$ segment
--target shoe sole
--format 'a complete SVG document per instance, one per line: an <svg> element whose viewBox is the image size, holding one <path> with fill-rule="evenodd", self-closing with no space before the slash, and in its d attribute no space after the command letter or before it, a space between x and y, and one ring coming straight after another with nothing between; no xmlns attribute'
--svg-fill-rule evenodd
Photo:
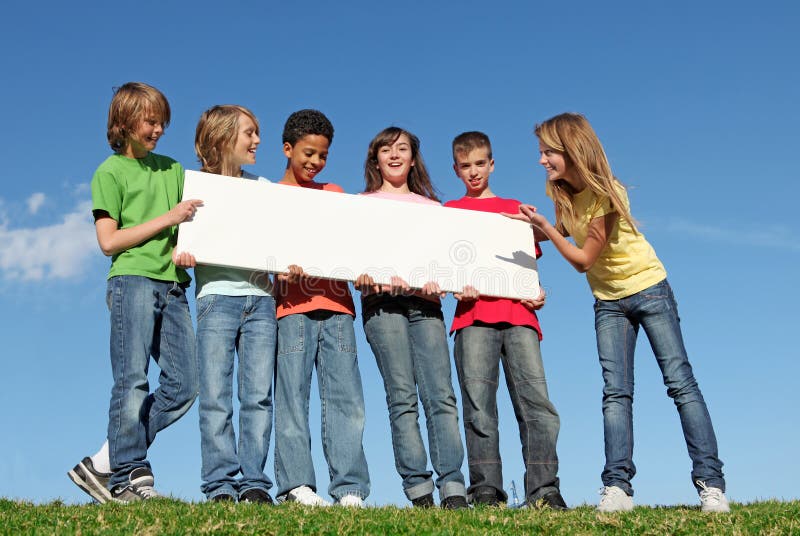
<svg viewBox="0 0 800 536"><path fill-rule="evenodd" d="M112 500L110 492L94 475L90 470L84 466L83 462L79 462L74 468L67 473L68 477L82 490L93 498L97 503L103 504Z"/></svg>

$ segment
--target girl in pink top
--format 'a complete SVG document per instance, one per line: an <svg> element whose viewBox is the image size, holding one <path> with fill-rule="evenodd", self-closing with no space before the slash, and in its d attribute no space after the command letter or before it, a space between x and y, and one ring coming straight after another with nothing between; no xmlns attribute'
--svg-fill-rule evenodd
<svg viewBox="0 0 800 536"><path fill-rule="evenodd" d="M362 317L366 336L374 354L385 385L396 467L403 480L405 494L414 506L429 507L434 505L432 472L427 469L428 457L418 423L420 399L425 411L432 467L437 473L436 483L443 508L467 508L465 481L461 469L464 453L459 430L456 399L452 385L449 353L437 285L428 283L422 291L412 291L407 283L398 277L393 277L391 285L376 285L366 273L358 278L356 285L362 293ZM439 203L419 151L419 139L401 128L391 127L379 133L370 143L365 164L366 195L422 203Z"/></svg>

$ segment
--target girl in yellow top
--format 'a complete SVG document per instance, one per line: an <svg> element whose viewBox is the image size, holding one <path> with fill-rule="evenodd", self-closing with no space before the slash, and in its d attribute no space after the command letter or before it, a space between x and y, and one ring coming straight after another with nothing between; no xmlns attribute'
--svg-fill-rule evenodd
<svg viewBox="0 0 800 536"><path fill-rule="evenodd" d="M588 122L581 114L564 113L535 126L535 133L539 140L540 162L546 170L546 193L555 203L556 222L554 226L531 205L522 205L516 218L530 221L540 241L549 239L569 263L586 276L595 298L595 324L598 352L604 380L603 407L606 462L602 476L604 486L598 510L607 512L631 510L633 506L631 480L634 475L632 405L634 380L633 357L639 326L644 328L662 372L667 391L677 407L690 457L693 463L692 479L699 493L703 511L726 512L730 509L725 494L725 483L712 424L705 402L692 372L682 338L676 302L666 278L666 272L651 246L637 229L631 214L625 188L613 175L602 145ZM575 244L567 240L571 235Z"/></svg>

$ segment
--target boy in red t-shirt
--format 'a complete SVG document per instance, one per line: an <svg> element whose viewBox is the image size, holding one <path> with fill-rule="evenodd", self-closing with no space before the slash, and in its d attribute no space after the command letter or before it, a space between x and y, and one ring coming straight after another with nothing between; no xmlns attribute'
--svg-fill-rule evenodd
<svg viewBox="0 0 800 536"><path fill-rule="evenodd" d="M544 305L544 291L536 300L519 300L479 297L474 288L467 286L462 293L455 295L459 301L451 329L455 334L454 354L461 392L470 478L469 496L474 505L497 505L508 500L504 490L500 454L496 395L501 361L519 428L525 466L525 490L527 505L561 510L567 507L559 491L558 464L556 445L560 424L559 416L549 399L540 349L541 331L535 311ZM489 188L489 177L494 169L490 139L482 132L465 132L453 140L454 170L467 189L463 198L445 203L447 207L498 213L517 213L520 201L497 197ZM536 244L536 256L542 252Z"/></svg>

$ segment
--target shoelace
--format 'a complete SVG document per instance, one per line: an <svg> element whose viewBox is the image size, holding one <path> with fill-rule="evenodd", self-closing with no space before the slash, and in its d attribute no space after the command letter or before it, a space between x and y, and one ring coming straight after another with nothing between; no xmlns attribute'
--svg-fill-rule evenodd
<svg viewBox="0 0 800 536"><path fill-rule="evenodd" d="M722 491L717 488L710 488L703 482L697 479L696 484L702 489L699 493L700 499L704 502L717 504L721 502Z"/></svg>
<svg viewBox="0 0 800 536"><path fill-rule="evenodd" d="M135 490L137 494L146 499L157 498L161 495L151 486L147 486L141 485L143 486L138 486Z"/></svg>

